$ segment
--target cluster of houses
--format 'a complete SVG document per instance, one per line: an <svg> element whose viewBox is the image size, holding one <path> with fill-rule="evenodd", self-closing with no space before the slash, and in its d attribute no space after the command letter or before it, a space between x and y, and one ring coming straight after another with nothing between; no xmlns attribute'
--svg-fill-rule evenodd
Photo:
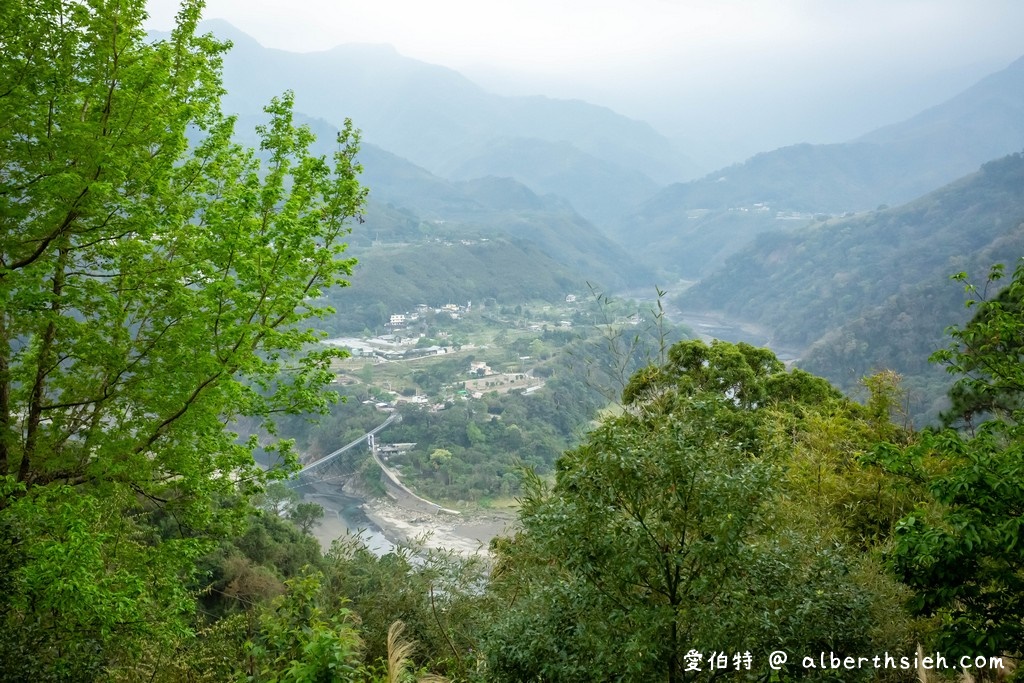
<svg viewBox="0 0 1024 683"><path fill-rule="evenodd" d="M497 373L486 363L474 361L470 365L469 373L473 378L463 382L464 389L474 398L482 398L483 394L489 391L495 391L503 393L517 389L522 390L526 394L532 393L542 387L544 382L527 372L511 373ZM522 357L523 361L530 357Z"/></svg>
<svg viewBox="0 0 1024 683"><path fill-rule="evenodd" d="M437 315L446 315L455 320L459 319L471 309L471 302L467 302L465 306L449 303L433 309L425 304L418 304L413 311L407 311L403 313L395 313L391 314L387 326L393 329L401 329L408 325L417 321L422 317L431 312Z"/></svg>
<svg viewBox="0 0 1024 683"><path fill-rule="evenodd" d="M351 349L354 356L361 356L370 358L377 362L407 360L429 356L444 355L451 352L451 347L435 345L424 347L406 347L397 345L393 347L364 348L359 350ZM384 335L375 339L385 341L394 339L393 335Z"/></svg>
<svg viewBox="0 0 1024 683"><path fill-rule="evenodd" d="M375 363L380 363L388 361L406 360L428 356L443 355L451 352L452 348L448 346L435 345L424 347L414 346L416 338L404 339L393 334L387 334L367 339L346 337L324 340L325 344L344 347L350 352L352 356L371 360ZM437 335L442 338L448 335L442 332Z"/></svg>
<svg viewBox="0 0 1024 683"><path fill-rule="evenodd" d="M363 404L372 405L380 412L391 413L395 411L400 403L417 405L432 412L437 412L447 409L451 401L481 399L488 392L493 391L501 393L517 390L529 395L545 386L543 380L535 377L530 372L497 372L485 362L471 361L467 373L471 377L446 387L450 393L447 399L437 400L421 394L406 396L393 391L389 392L394 398L386 401L364 400Z"/></svg>

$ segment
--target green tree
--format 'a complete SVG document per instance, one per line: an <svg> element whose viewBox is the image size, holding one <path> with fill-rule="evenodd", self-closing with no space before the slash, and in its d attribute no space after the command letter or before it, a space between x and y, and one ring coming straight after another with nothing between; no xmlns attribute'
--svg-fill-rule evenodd
<svg viewBox="0 0 1024 683"><path fill-rule="evenodd" d="M274 414L323 410L332 394L323 393L335 350L318 351L306 321L326 313L317 300L326 288L344 284L354 262L341 256L350 218L359 213L364 194L356 178L357 134L346 125L332 160L310 155L311 132L293 124L290 93L270 102L258 152L232 143L233 120L220 114L220 57L226 46L195 32L203 2L184 1L170 39L149 42L143 30L144 2L25 1L5 4L0 16L0 342L0 550L7 589L0 601L5 633L0 668L24 673L26 679L88 678L119 653L187 635L192 600L185 590L196 554L243 516L246 505L214 505L258 489L266 477L251 458L255 440L241 441L226 426L247 415L272 434ZM287 443L275 446L288 458Z"/></svg>
<svg viewBox="0 0 1024 683"><path fill-rule="evenodd" d="M284 517L299 502L300 496L294 489L283 482L276 481L268 484L263 491L252 499L253 505L270 514L279 517Z"/></svg>
<svg viewBox="0 0 1024 683"><path fill-rule="evenodd" d="M351 540L335 541L328 556L325 586L331 596L344 598L351 609L359 615L366 659L373 662L392 658L390 626L398 619L407 627L407 636L418 643L417 660L429 662L431 669L451 676L453 681L482 680L474 674L477 667L478 635L494 612L479 588L485 583L488 566L482 556L465 557L453 552L430 550L417 545L397 547L390 553L378 558L362 544Z"/></svg>
<svg viewBox="0 0 1024 683"><path fill-rule="evenodd" d="M704 663L699 672L686 670L687 652L752 652L762 667L770 651L866 651L881 645L874 623L896 614L884 576L831 528L820 528L813 511L787 503L804 481L789 478L793 444L807 428L801 422L810 411L833 409L856 413L824 380L786 370L771 352L741 344L682 342L669 348L666 364L637 372L625 388L623 413L602 423L581 445L558 460L555 484L549 491L537 477L528 477L520 517L522 531L513 542L500 544L495 589L511 603L488 637L489 665L499 680L710 680L716 673Z"/></svg>
<svg viewBox="0 0 1024 683"><path fill-rule="evenodd" d="M318 573L311 573L288 582L288 593L278 599L261 617L257 636L247 643L249 657L246 680L304 683L308 681L356 680L361 660L360 651L362 643L357 630L355 618L351 611L339 605L324 605L321 588L322 576Z"/></svg>
<svg viewBox="0 0 1024 683"><path fill-rule="evenodd" d="M1024 338L1018 323L1024 316L1024 258L1017 267L1010 284L990 299L985 299L987 291L1004 278L1005 268L1001 263L992 268L985 286L981 289L969 282L965 273L958 274L954 279L964 282L969 297L967 307L977 307L977 311L970 324L961 329L955 328L948 330L954 341L952 347L933 354L932 360L945 365L948 371L960 377L950 392L952 406L943 416L947 425L959 424L970 428L976 416L1013 420L1024 407Z"/></svg>
<svg viewBox="0 0 1024 683"><path fill-rule="evenodd" d="M429 457L429 461L432 468L436 471L444 475L444 481L445 485L451 484L451 471L453 454L448 449L438 448L432 451Z"/></svg>
<svg viewBox="0 0 1024 683"><path fill-rule="evenodd" d="M483 446L486 441L486 437L484 433L477 424L476 422L469 421L466 426L466 435L469 445L474 448Z"/></svg>
<svg viewBox="0 0 1024 683"><path fill-rule="evenodd" d="M305 534L309 534L316 525L324 518L325 514L324 508L320 505L315 503L302 502L297 504L289 513L289 517L294 524Z"/></svg>
<svg viewBox="0 0 1024 683"><path fill-rule="evenodd" d="M978 310L972 321L962 328L952 328L953 346L932 356L960 376L951 393L956 413L948 417L962 425L962 430L946 429L925 433L919 441L906 448L882 447L882 459L896 472L923 482L930 494L917 510L901 519L890 560L898 576L917 592L911 606L921 614L941 616L937 645L952 656L1004 653L1020 656L1024 635L1024 546L1020 542L1024 525L1024 480L1021 476L1021 464L1024 460L1024 410L1020 401L1024 387L1024 318L1020 314L1020 301L1024 299L1024 261L1020 262L1008 287L993 299L968 302ZM992 272L998 278L1003 272L999 267ZM988 418L975 425L977 416ZM967 291L978 293L970 284Z"/></svg>

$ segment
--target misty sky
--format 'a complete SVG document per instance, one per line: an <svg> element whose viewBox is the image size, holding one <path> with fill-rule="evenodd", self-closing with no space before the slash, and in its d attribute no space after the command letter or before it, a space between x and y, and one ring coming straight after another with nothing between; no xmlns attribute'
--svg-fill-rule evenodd
<svg viewBox="0 0 1024 683"><path fill-rule="evenodd" d="M206 18L224 18L266 46L296 51L322 50L346 42L389 43L408 56L455 68L494 92L582 98L646 121L679 140L698 157L721 160L796 142L839 142L909 116L956 93L1024 54L1024 3L1018 0L507 0L208 0ZM151 29L170 28L176 0L150 0Z"/></svg>

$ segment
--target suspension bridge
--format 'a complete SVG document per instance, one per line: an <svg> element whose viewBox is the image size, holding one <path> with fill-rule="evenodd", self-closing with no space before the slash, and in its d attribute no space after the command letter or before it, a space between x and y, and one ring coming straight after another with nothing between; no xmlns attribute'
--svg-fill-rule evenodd
<svg viewBox="0 0 1024 683"><path fill-rule="evenodd" d="M390 496L403 505L435 513L442 512L450 514L461 514L456 510L448 509L415 494L403 484L393 470L384 463L378 452L376 434L392 424L402 420L400 413L394 412L385 421L373 429L321 458L305 466L296 473L291 482L292 488L300 488L323 482L328 482L338 477L330 476L332 466L342 454L366 442L375 462L382 472L386 490Z"/></svg>

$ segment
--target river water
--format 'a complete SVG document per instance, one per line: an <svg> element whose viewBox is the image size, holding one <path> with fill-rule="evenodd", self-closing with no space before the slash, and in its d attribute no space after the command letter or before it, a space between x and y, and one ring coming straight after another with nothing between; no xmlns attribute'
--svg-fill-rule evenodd
<svg viewBox="0 0 1024 683"><path fill-rule="evenodd" d="M745 342L754 346L768 348L789 367L800 358L801 351L779 346L764 327L756 323L732 318L717 311L703 311L697 312L684 310L671 303L671 295L667 295L661 299L666 319L672 323L688 327L698 339L708 342L716 339L733 343ZM616 297L635 301L645 305L649 305L652 312L656 309L657 299L652 291L645 289L637 289L618 293ZM673 295L693 284L689 281L679 281L673 288Z"/></svg>
<svg viewBox="0 0 1024 683"><path fill-rule="evenodd" d="M779 359L788 366L799 359L799 351L781 347L777 344L763 327L753 323L731 319L714 313L687 313L676 310L666 310L669 320L690 328L697 337L705 341L720 340L734 343L745 342L757 347L763 347L771 349Z"/></svg>
<svg viewBox="0 0 1024 683"><path fill-rule="evenodd" d="M343 493L338 486L327 484L318 484L311 486L307 486L300 489L304 499L320 505L324 508L325 516L316 535L324 548L328 548L331 541L342 536L359 536L370 551L379 556L387 554L394 550L394 546L384 535L380 528L367 518L361 507L363 500Z"/></svg>
<svg viewBox="0 0 1024 683"><path fill-rule="evenodd" d="M332 541L340 537L360 535L366 547L377 555L382 556L394 550L394 545L385 537L380 528L367 518L361 507L363 500L345 493L339 479L331 478L326 480L296 486L295 489L304 501L320 504L324 509L325 515L319 526L314 532L325 552L329 549ZM267 469L278 465L277 457L259 449L254 454L254 458L261 467Z"/></svg>

